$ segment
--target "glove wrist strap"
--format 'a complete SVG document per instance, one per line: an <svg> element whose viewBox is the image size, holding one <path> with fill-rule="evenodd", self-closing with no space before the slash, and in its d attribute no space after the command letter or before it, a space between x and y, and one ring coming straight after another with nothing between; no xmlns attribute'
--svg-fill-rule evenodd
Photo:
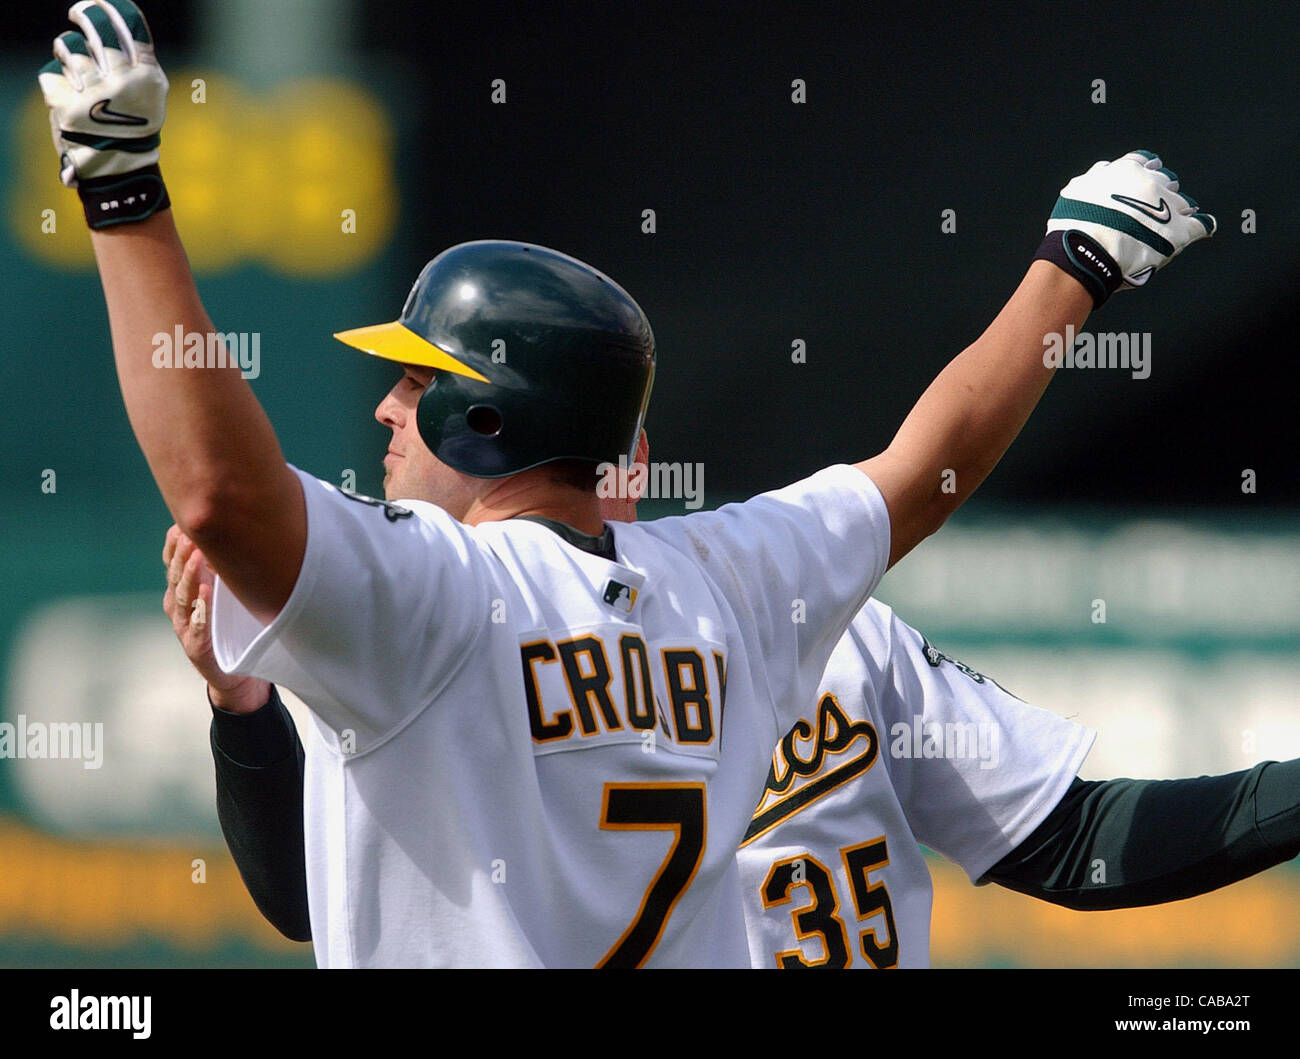
<svg viewBox="0 0 1300 1059"><path fill-rule="evenodd" d="M100 229L143 220L158 211L170 207L170 200L158 164L129 173L79 180L77 189L82 202L87 223L91 229Z"/></svg>
<svg viewBox="0 0 1300 1059"><path fill-rule="evenodd" d="M1057 230L1048 232L1033 259L1049 261L1080 281L1093 298L1094 310L1098 309L1123 282L1123 276L1118 263L1098 242L1078 229L1065 231Z"/></svg>

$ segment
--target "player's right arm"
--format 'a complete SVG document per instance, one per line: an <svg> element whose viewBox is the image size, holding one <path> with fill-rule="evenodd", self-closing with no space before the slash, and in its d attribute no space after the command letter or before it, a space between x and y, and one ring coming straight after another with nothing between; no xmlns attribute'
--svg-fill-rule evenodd
<svg viewBox="0 0 1300 1059"><path fill-rule="evenodd" d="M423 703L434 684L459 660L480 626L483 563L460 526L440 512L425 520L345 494L286 465L274 432L237 364L188 366L192 338L207 355L214 328L199 299L156 162L167 88L145 19L132 0L78 0L69 13L78 30L56 40L55 59L39 72L60 159L60 176L81 195L107 301L119 382L133 430L176 524L199 546L219 578L213 596L214 650L224 669L264 677L298 692L334 730L375 738ZM439 635L429 651L393 654L394 628L429 629L437 616ZM168 362L155 363L159 337L172 340L179 331L185 348ZM450 600L470 617L452 624L444 619ZM306 542L309 511L313 545Z"/></svg>
<svg viewBox="0 0 1300 1059"><path fill-rule="evenodd" d="M1090 311L1116 289L1138 287L1188 245L1213 233L1215 218L1200 212L1195 200L1179 192L1178 178L1151 152L1134 151L1111 163L1100 162L1065 186L1048 223L1048 236L1017 290L985 332L946 367L920 398L885 451L857 465L880 489L891 519L891 566L942 524L988 475L1019 432L1051 380L1055 368L1044 366L1045 335L1063 335L1067 327L1080 328Z"/></svg>
<svg viewBox="0 0 1300 1059"><path fill-rule="evenodd" d="M237 366L163 370L153 365L154 335L181 333L206 337L216 330L201 303L169 209L139 223L90 232L108 308L118 376L132 429L173 519L203 548L214 568L239 599L264 622L273 619L289 597L299 573L306 544L306 506L298 480L286 462L270 421Z"/></svg>
<svg viewBox="0 0 1300 1059"><path fill-rule="evenodd" d="M301 566L306 540L306 507L299 481L287 466L270 423L237 366L165 368L155 364L156 336L182 335L187 353L191 336L208 350L215 329L201 302L173 220L157 159L168 84L155 56L152 38L142 13L131 0L80 0L68 12L77 29L55 39L54 58L38 76L47 103L63 182L78 191L84 207L107 304L118 376L132 429L174 520L205 549L214 568L255 616L269 622L289 598Z"/></svg>

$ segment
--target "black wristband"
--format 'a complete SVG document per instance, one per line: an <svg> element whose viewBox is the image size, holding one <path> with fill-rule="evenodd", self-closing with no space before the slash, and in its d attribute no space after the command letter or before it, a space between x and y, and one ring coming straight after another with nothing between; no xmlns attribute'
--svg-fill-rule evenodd
<svg viewBox="0 0 1300 1059"><path fill-rule="evenodd" d="M1093 239L1080 230L1073 229L1066 231L1056 230L1048 233L1034 256L1034 260L1043 259L1049 261L1080 281L1092 296L1094 310L1098 309L1123 282L1122 272L1113 257Z"/></svg>
<svg viewBox="0 0 1300 1059"><path fill-rule="evenodd" d="M143 220L154 213L170 206L169 198L158 164L130 173L80 180L77 187L89 228L99 229Z"/></svg>

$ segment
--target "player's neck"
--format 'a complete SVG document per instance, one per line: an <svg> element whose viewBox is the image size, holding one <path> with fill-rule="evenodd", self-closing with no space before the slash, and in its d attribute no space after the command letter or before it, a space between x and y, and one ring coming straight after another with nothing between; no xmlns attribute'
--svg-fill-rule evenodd
<svg viewBox="0 0 1300 1059"><path fill-rule="evenodd" d="M530 476L526 473L499 480L494 487L475 499L461 521L470 525L529 516L560 522L590 536L598 536L605 530L599 501L594 491L586 492L554 482L542 475Z"/></svg>

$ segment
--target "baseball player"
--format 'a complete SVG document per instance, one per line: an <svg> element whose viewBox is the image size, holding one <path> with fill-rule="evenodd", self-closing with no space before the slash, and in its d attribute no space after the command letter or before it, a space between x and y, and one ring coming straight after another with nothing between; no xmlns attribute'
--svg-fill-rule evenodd
<svg viewBox="0 0 1300 1059"><path fill-rule="evenodd" d="M738 856L752 962L755 967L891 968L928 966L932 889L920 842L958 863L973 881L999 884L1074 909L1108 909L1155 904L1208 892L1290 859L1300 852L1300 761L1267 762L1231 775L1171 781L1081 781L1076 774L1094 739L1093 732L1016 699L992 680L939 652L886 606L871 599L836 646L815 703L777 746L767 784ZM219 818L234 859L259 909L287 938L310 941L302 820L303 746L273 684L223 673L215 664L207 622L212 579L200 551L173 526L162 553L170 575L163 605L188 656L208 682ZM604 503L610 521L635 519L635 504L615 498ZM993 755L981 752L982 734L991 733Z"/></svg>
<svg viewBox="0 0 1300 1059"><path fill-rule="evenodd" d="M496 240L463 244L438 254L420 274L398 321L340 334L346 343L403 365L403 377L379 409L394 436L385 462L399 505L355 497L286 464L269 420L234 365L159 370L152 358L157 333L212 334L175 227L157 157L167 88L144 17L130 0L80 0L41 77L64 181L80 192L105 293L120 386L134 433L175 521L214 569L212 649L222 669L289 686L309 705L304 801L309 909L321 966L748 966L737 857L775 745L813 699L832 650L881 577L975 490L1020 429L1051 377L1043 337L1077 327L1112 290L1143 281L1214 226L1153 156L1130 155L1077 177L1024 279L993 323L927 389L884 452L718 511L610 529L601 517L592 467L632 453L646 412L656 356L647 317L624 290L590 266L547 248ZM1136 223L1125 201L1166 201L1165 221Z"/></svg>

